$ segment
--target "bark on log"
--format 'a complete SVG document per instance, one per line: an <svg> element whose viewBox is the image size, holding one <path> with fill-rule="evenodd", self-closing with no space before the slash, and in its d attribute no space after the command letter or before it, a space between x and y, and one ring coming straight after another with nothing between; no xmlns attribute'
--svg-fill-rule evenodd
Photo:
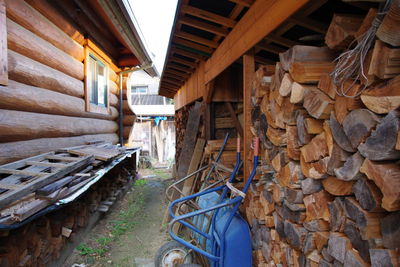
<svg viewBox="0 0 400 267"><path fill-rule="evenodd" d="M355 152L356 150L352 146L349 140L342 127L336 119L334 112L332 112L330 116L329 126L330 124L332 134L335 141L342 149L348 152Z"/></svg>
<svg viewBox="0 0 400 267"><path fill-rule="evenodd" d="M301 109L296 111L296 124L298 132L298 141L301 146L309 143L313 137L314 136L307 133L305 125L305 120L307 117L307 113L306 111Z"/></svg>
<svg viewBox="0 0 400 267"><path fill-rule="evenodd" d="M8 56L9 78L16 81L30 85L48 89L54 91L65 94L80 97L84 97L84 86L83 82L61 72L38 62L15 52L11 50L8 50Z"/></svg>
<svg viewBox="0 0 400 267"><path fill-rule="evenodd" d="M123 125L126 126L131 126L135 123L136 119L136 115L126 115L128 116L124 116L123 119Z"/></svg>
<svg viewBox="0 0 400 267"><path fill-rule="evenodd" d="M83 61L84 57L84 50L82 46L77 43L48 20L37 11L30 6L25 2L21 0L6 0L7 16L15 22L22 26L26 29L30 31L76 59L81 62Z"/></svg>
<svg viewBox="0 0 400 267"><path fill-rule="evenodd" d="M360 154L361 153L357 152L347 159L343 166L343 167L335 169L334 170L336 177L341 180L346 181L358 180L362 175L360 172L360 169L363 163L364 159Z"/></svg>
<svg viewBox="0 0 400 267"><path fill-rule="evenodd" d="M304 222L303 225L308 231L314 232L318 232L329 231L330 227L328 222L321 219L315 219L317 220L308 221Z"/></svg>
<svg viewBox="0 0 400 267"><path fill-rule="evenodd" d="M288 243L296 249L301 250L305 241L306 236L308 232L307 230L299 225L294 224L286 220L285 219L284 226L284 230Z"/></svg>
<svg viewBox="0 0 400 267"><path fill-rule="evenodd" d="M352 111L348 114L343 122L343 129L351 144L354 149L369 136L372 130L380 120L380 118L370 111L366 109L358 109Z"/></svg>
<svg viewBox="0 0 400 267"><path fill-rule="evenodd" d="M353 247L359 252L361 257L367 262L370 262L369 245L367 240L363 240L360 234L356 224L355 222L348 220L345 225L344 230L344 232L346 235L350 240Z"/></svg>
<svg viewBox="0 0 400 267"><path fill-rule="evenodd" d="M380 189L383 195L382 204L383 208L389 211L393 211L400 210L400 166L395 163L380 163L371 161L368 159L366 159L363 164L360 170L362 173L366 174L369 179L373 180Z"/></svg>
<svg viewBox="0 0 400 267"><path fill-rule="evenodd" d="M41 63L65 73L79 80L84 80L84 68L83 63L79 61L37 36L11 20L7 19L8 47L12 50L28 57Z"/></svg>
<svg viewBox="0 0 400 267"><path fill-rule="evenodd" d="M298 141L297 128L296 126L287 126L286 130L287 136L287 153L288 157L294 160L299 160L300 158L300 146Z"/></svg>
<svg viewBox="0 0 400 267"><path fill-rule="evenodd" d="M349 239L344 235L340 233L332 232L329 239L328 244L328 252L331 256L337 260L342 263L344 263L345 259L346 252L351 249L351 243Z"/></svg>
<svg viewBox="0 0 400 267"><path fill-rule="evenodd" d="M301 187L303 194L312 194L319 191L323 188L321 182L318 180L308 178L301 181Z"/></svg>
<svg viewBox="0 0 400 267"><path fill-rule="evenodd" d="M382 219L380 223L381 225L382 236L383 244L386 248L395 249L400 247L400 222L399 224L400 216L400 212L395 212L388 215Z"/></svg>
<svg viewBox="0 0 400 267"><path fill-rule="evenodd" d="M100 134L79 136L73 137L51 138L33 139L35 140L24 141L5 143L0 143L0 164L4 164L10 162L51 151L62 148L75 146L87 144L87 143L100 141L113 143L114 144L118 142L118 135L114 133L112 134Z"/></svg>
<svg viewBox="0 0 400 267"><path fill-rule="evenodd" d="M371 261L372 267L384 266L385 267L394 267L399 266L400 262L399 261L398 256L395 250L383 249L370 249Z"/></svg>
<svg viewBox="0 0 400 267"><path fill-rule="evenodd" d="M22 111L40 113L60 115L80 117L96 118L100 119L115 120L118 116L118 112L116 108L110 107L111 115L90 112L86 112L85 107L85 101L81 98L75 97L32 86L27 85L10 80L8 87L0 86L0 109L18 110Z"/></svg>
<svg viewBox="0 0 400 267"><path fill-rule="evenodd" d="M400 111L393 110L381 120L381 122L377 125L376 130L372 132L371 136L366 139L365 143L361 144L358 149L363 156L371 160L389 160L400 159L400 151L396 150L395 148L397 140L397 134L400 130Z"/></svg>
<svg viewBox="0 0 400 267"><path fill-rule="evenodd" d="M328 204L330 213L330 230L333 232L343 232L344 230L346 219L345 211L344 206L344 198L340 198L338 197L334 199L334 201Z"/></svg>
<svg viewBox="0 0 400 267"><path fill-rule="evenodd" d="M381 192L374 182L370 181L363 177L363 178L359 179L353 186L353 191L357 200L364 209L371 212L382 212L383 210L381 206L382 201L382 197L383 197Z"/></svg>
<svg viewBox="0 0 400 267"><path fill-rule="evenodd" d="M369 264L368 262L364 260L356 250L352 249L347 251L345 256L344 265L345 266L361 267L368 266Z"/></svg>
<svg viewBox="0 0 400 267"><path fill-rule="evenodd" d="M118 126L116 122L112 121L96 119L83 118L43 114L27 112L6 110L0 110L0 140L3 142L7 142L27 140L39 138L55 137L76 136L88 134L113 133L118 130Z"/></svg>

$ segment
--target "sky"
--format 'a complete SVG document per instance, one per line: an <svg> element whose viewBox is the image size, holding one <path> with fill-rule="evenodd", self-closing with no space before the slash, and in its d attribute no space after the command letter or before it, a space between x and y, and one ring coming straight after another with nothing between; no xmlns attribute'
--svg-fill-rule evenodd
<svg viewBox="0 0 400 267"><path fill-rule="evenodd" d="M133 12L141 30L150 53L154 54L154 63L160 75L162 71L166 52L168 47L168 42L177 4L177 0L129 0L129 3L132 8Z"/></svg>

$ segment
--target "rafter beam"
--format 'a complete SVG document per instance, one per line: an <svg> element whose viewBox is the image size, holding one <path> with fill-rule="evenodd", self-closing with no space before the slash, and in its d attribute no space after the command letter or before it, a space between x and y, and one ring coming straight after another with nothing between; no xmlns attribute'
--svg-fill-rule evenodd
<svg viewBox="0 0 400 267"><path fill-rule="evenodd" d="M190 58L198 60L204 60L205 58L205 56L196 53L190 52L186 50L174 47L172 47L171 52L177 54Z"/></svg>
<svg viewBox="0 0 400 267"><path fill-rule="evenodd" d="M276 54L278 54L286 51L286 50L282 48L272 44L267 44L263 41L261 41L256 47L269 52Z"/></svg>
<svg viewBox="0 0 400 267"><path fill-rule="evenodd" d="M182 64L186 66L193 67L194 69L197 65L196 62L186 60L172 56L169 59L169 61L171 61Z"/></svg>
<svg viewBox="0 0 400 267"><path fill-rule="evenodd" d="M171 74L173 74L179 76L183 78L186 78L190 76L188 73L186 73L182 72L167 68L166 70L165 68L165 72Z"/></svg>
<svg viewBox="0 0 400 267"><path fill-rule="evenodd" d="M172 68L176 70L179 70L184 72L189 73L193 72L193 69L184 67L180 65L178 65L173 62L172 61L169 65L168 63L168 67Z"/></svg>
<svg viewBox="0 0 400 267"><path fill-rule="evenodd" d="M317 21L304 17L293 16L288 20L303 27L314 31L320 33L325 34L328 28L328 25L323 24Z"/></svg>
<svg viewBox="0 0 400 267"><path fill-rule="evenodd" d="M209 47L198 44L178 37L173 40L174 45L175 44L176 44L192 49L197 50L210 55L213 53L214 49Z"/></svg>
<svg viewBox="0 0 400 267"><path fill-rule="evenodd" d="M207 61L205 65L205 76L204 83L206 84L212 80L247 51L254 46L275 29L284 21L291 16L310 0L287 0L283 1L267 0L256 0L256 1L232 30L213 54Z"/></svg>
<svg viewBox="0 0 400 267"><path fill-rule="evenodd" d="M191 26L192 27L206 31L220 36L227 36L229 32L228 30L217 26L212 25L208 23L195 19L187 17L182 17L179 21L180 23Z"/></svg>
<svg viewBox="0 0 400 267"><path fill-rule="evenodd" d="M240 5L247 7L250 7L254 2L254 0L229 0L229 1L237 4Z"/></svg>
<svg viewBox="0 0 400 267"><path fill-rule="evenodd" d="M270 42L273 42L278 44L289 48L293 46L301 44L301 43L294 41L291 40L274 34L269 34L265 39Z"/></svg>
<svg viewBox="0 0 400 267"><path fill-rule="evenodd" d="M217 48L219 44L218 43L208 39L200 37L195 35L180 31L179 31L175 33L175 36L180 37L184 39L192 41L206 46L214 48Z"/></svg>
<svg viewBox="0 0 400 267"><path fill-rule="evenodd" d="M181 12L197 17L222 25L233 28L237 22L233 20L204 10L187 5L182 5L181 10Z"/></svg>

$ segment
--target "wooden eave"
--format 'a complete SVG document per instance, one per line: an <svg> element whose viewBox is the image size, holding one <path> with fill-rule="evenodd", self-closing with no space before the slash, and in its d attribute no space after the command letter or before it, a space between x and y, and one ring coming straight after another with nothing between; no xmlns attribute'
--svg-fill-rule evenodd
<svg viewBox="0 0 400 267"><path fill-rule="evenodd" d="M196 1L184 0L179 2L171 35L164 68L159 89L159 94L164 95L163 79L179 79L184 84L191 74L195 72L200 62L205 61L205 78L204 85L211 81L229 66L235 62L241 62L240 57L251 48L255 48L255 61L259 64L274 64L279 58L280 53L295 45L301 44L306 45L323 45L323 40L318 37L325 33L333 13L342 13L347 11L351 13L366 13L367 9L363 6L338 1L318 0L292 0L284 1L262 0L220 0L218 9L213 0L202 0L200 4ZM191 59L198 64L187 63L186 66L182 60L174 60L180 55ZM181 75L168 71L172 69L187 73L187 75ZM224 5L228 9L223 16L221 10ZM167 95L171 94L170 87ZM176 88L176 92L181 88ZM299 37L307 37L303 39Z"/></svg>

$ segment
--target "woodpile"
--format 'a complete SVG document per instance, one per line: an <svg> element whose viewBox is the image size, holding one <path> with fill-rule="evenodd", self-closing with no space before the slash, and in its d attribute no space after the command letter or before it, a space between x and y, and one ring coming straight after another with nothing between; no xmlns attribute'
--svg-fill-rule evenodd
<svg viewBox="0 0 400 267"><path fill-rule="evenodd" d="M333 62L339 51L345 49L365 28L366 20L371 20L373 9L365 19L355 16L335 15L325 37L327 47L295 46L280 55L280 61L274 66L263 66L256 72L253 93L254 107L252 122L252 133L260 137L262 146L261 163L258 168L259 180L250 187L244 211L252 229L254 266L399 266L400 236L399 220L400 216L400 148L399 144L400 126L400 93L399 89L400 71L396 62L398 48L391 46L390 29L384 22L396 20L395 16L387 16L378 32L378 38L369 52L378 58L365 62L369 80L349 81L342 86L349 89L346 96L340 95L329 74L336 67ZM261 79L269 82L260 87ZM398 0L393 5L398 10ZM262 78L256 73L264 73Z"/></svg>
<svg viewBox="0 0 400 267"><path fill-rule="evenodd" d="M106 145L92 145L60 150L56 153L45 153L45 160L37 156L33 158L1 166L0 172L5 173L7 169L12 173L11 166L17 167L22 164L32 164L23 169L19 167L14 174L9 175L1 180L0 207L0 223L2 230L0 234L0 266L46 266L59 257L65 245L71 242L78 242L79 230L87 225L95 212L106 212L122 194L125 186L130 182L134 173L132 162L125 160L111 170L100 180L83 193L82 197L68 205L60 205L60 210L37 216L37 212L43 211L46 207L51 206L59 200L71 195L86 185L96 177L96 171L100 168L107 168L107 164L122 153L121 149ZM53 170L51 174L61 171L61 162L81 162L79 158L90 158L84 164L80 164L78 168L71 169L63 176L59 177L51 183L45 183L41 185L33 186L38 179L29 179L28 173L43 173L49 169ZM19 196L14 192L22 188L26 188L25 195L17 199L4 197L6 196ZM17 224L21 226L14 230L5 230L9 224ZM35 220L25 223L32 215ZM6 201L14 201L8 205Z"/></svg>

